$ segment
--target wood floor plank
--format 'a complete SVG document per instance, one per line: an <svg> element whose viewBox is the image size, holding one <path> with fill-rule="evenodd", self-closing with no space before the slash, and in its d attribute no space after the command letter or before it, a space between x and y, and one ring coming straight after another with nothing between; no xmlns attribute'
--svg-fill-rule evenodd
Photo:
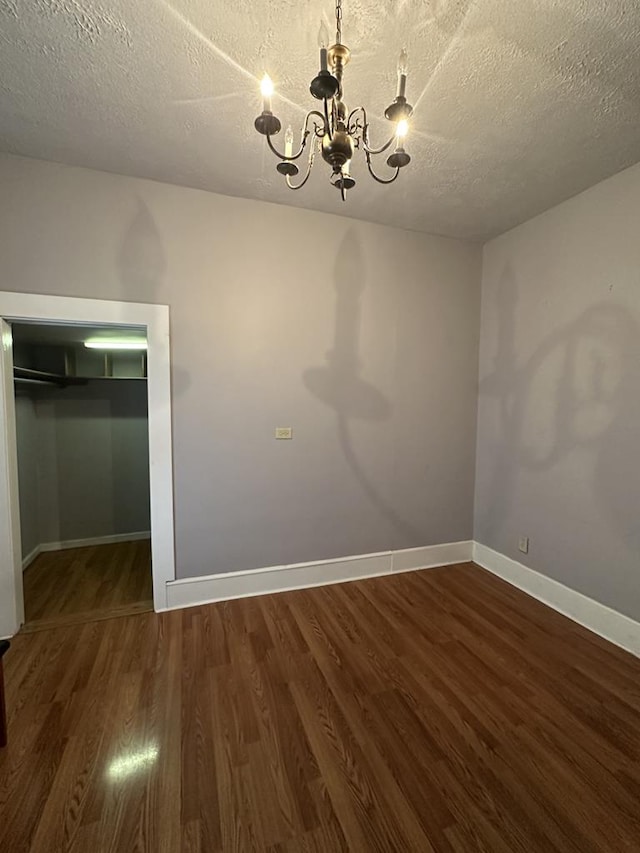
<svg viewBox="0 0 640 853"><path fill-rule="evenodd" d="M71 576L87 568L91 577L84 596L74 587L55 597L54 573L70 563L62 551L34 569L55 620L65 613L69 623L17 636L4 659L10 744L0 752L0 850L20 853L333 853L368 851L434 853L618 853L640 849L640 661L471 564L156 614L149 612L91 621L81 620L87 601L115 602L142 589L142 570L149 563L137 543L78 550L71 562Z"/></svg>
<svg viewBox="0 0 640 853"><path fill-rule="evenodd" d="M149 539L40 553L24 573L24 591L26 618L25 631L37 631L75 622L80 623L152 610L152 582Z"/></svg>

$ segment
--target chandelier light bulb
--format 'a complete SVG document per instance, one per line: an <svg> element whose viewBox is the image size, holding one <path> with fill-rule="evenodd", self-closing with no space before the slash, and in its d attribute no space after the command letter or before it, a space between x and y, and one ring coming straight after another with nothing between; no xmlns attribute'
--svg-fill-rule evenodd
<svg viewBox="0 0 640 853"><path fill-rule="evenodd" d="M408 73L408 56L406 47L403 47L399 55L397 66L397 70L399 75L403 75L406 77Z"/></svg>
<svg viewBox="0 0 640 853"><path fill-rule="evenodd" d="M321 18L318 34L318 48L328 48L329 44L330 37L329 30L324 18Z"/></svg>
<svg viewBox="0 0 640 853"><path fill-rule="evenodd" d="M401 98L405 98L407 76L408 72L408 58L406 48L403 47L399 55L397 67L398 73L398 85L397 96Z"/></svg>
<svg viewBox="0 0 640 853"><path fill-rule="evenodd" d="M324 19L321 19L318 35L318 45L320 49L320 72L327 72L328 68L328 55L327 50L330 38L328 28Z"/></svg>
<svg viewBox="0 0 640 853"><path fill-rule="evenodd" d="M292 156L293 150L293 146L294 136L293 131L291 125L289 125L286 130L284 138L285 146L285 157L288 158Z"/></svg>
<svg viewBox="0 0 640 853"><path fill-rule="evenodd" d="M274 91L274 86L272 80L266 72L261 81L260 87L263 98L263 112L267 113L271 113L271 97Z"/></svg>
<svg viewBox="0 0 640 853"><path fill-rule="evenodd" d="M396 132L398 139L401 140L405 138L408 132L409 126L407 120L403 119L398 122Z"/></svg>

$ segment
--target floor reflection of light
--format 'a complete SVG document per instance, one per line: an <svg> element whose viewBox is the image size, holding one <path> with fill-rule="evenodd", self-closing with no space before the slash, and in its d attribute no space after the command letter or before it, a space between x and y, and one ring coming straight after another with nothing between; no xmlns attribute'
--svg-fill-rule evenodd
<svg viewBox="0 0 640 853"><path fill-rule="evenodd" d="M159 750L156 745L153 745L124 755L113 760L107 769L107 776L113 780L119 780L147 768L154 763L158 756Z"/></svg>

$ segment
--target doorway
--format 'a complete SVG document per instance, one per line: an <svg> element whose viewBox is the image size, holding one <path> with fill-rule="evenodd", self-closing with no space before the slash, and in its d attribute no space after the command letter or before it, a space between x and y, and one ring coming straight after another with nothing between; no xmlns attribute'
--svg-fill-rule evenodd
<svg viewBox="0 0 640 853"><path fill-rule="evenodd" d="M25 353L18 354L23 331L17 332L14 351L14 330L37 326L45 336L44 327L67 328L66 337L81 336L89 326L106 336L126 327L127 333L147 342L146 357L138 356L138 364L145 369L148 401L148 513L150 528L151 571L153 606L156 611L166 610L166 583L175 578L171 441L170 365L168 307L164 306L12 293L0 293L2 344L0 410L0 637L13 635L25 620L23 562L16 428L16 403L14 395L14 371ZM129 552L123 559L134 567L144 563L144 538L150 534L143 530L125 532L138 534L140 538L127 538ZM73 379L83 379L67 353L67 362L59 375L68 381L67 387L77 394L79 385ZM102 354L102 363L107 372L116 373L129 369ZM78 562L84 546L89 549L100 547L99 541L72 549ZM60 544L79 544L72 536L54 541L54 547ZM39 555L56 560L65 552L52 550ZM37 376L24 372L34 368L22 367L22 378L39 380ZM94 562L99 559L95 552L85 552L83 559ZM109 540L106 544L113 548L127 543ZM118 376L103 381L116 383ZM112 562L120 557L111 554Z"/></svg>
<svg viewBox="0 0 640 853"><path fill-rule="evenodd" d="M25 617L25 628L30 630L152 610L150 534L146 337L139 327L66 325L12 322L16 431Z"/></svg>

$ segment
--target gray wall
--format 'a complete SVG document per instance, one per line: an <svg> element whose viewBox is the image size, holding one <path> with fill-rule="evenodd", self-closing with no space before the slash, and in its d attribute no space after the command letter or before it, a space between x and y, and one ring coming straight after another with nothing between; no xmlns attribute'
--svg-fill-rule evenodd
<svg viewBox="0 0 640 853"><path fill-rule="evenodd" d="M19 494L22 550L23 557L29 555L41 543L39 521L39 498L38 475L39 439L37 416L33 397L23 391L17 391L15 402L17 446L19 477Z"/></svg>
<svg viewBox="0 0 640 853"><path fill-rule="evenodd" d="M111 380L63 389L40 389L32 392L33 400L18 397L17 433L23 555L27 555L38 544L129 533L149 530L149 480L146 381Z"/></svg>
<svg viewBox="0 0 640 853"><path fill-rule="evenodd" d="M634 166L487 244L484 250L476 492L475 539L636 619L640 618L640 246L637 232L640 212L640 166ZM518 535L530 536L530 553L524 556L517 549Z"/></svg>
<svg viewBox="0 0 640 853"><path fill-rule="evenodd" d="M3 289L170 304L171 318L177 572L180 577L468 539L472 534L481 250L478 246L311 212L7 156L0 161L0 254L3 259ZM293 426L294 441L274 441L275 426Z"/></svg>

